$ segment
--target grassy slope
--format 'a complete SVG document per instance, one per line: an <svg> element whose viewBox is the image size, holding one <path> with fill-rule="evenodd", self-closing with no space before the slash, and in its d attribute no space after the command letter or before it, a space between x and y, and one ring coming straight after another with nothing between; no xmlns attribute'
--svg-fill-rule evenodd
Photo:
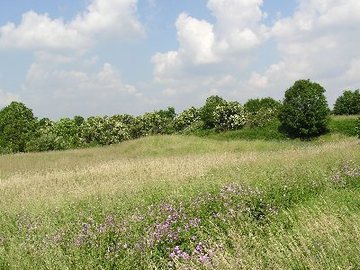
<svg viewBox="0 0 360 270"><path fill-rule="evenodd" d="M289 141L264 141L218 140L188 136L150 137L110 147L48 153L0 156L0 269L92 269L96 268L115 269L168 268L170 264L179 268L212 266L218 269L290 269L356 269L360 267L359 249L360 245L360 200L359 177L353 172L360 168L360 145L357 139L331 135L313 142ZM179 216L172 224L172 230L163 232L160 239L153 239L157 228L171 215ZM172 260L169 256L176 245L188 253L194 253L189 262L179 258ZM173 230L184 227L190 219L201 220L188 231L182 230L179 237L172 236ZM199 242L205 247L202 255L192 252ZM340 176L338 183L330 180L338 171ZM211 255L211 263L204 260L201 256ZM174 210L168 210L170 204Z"/></svg>

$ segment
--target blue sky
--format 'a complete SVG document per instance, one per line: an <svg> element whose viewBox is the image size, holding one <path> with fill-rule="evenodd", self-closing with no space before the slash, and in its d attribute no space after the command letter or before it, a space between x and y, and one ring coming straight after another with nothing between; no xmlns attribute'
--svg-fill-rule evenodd
<svg viewBox="0 0 360 270"><path fill-rule="evenodd" d="M297 79L310 78L325 86L330 105L346 88L357 89L360 84L360 54L358 49L360 41L360 6L357 0L195 0L67 0L57 1L27 0L1 0L0 8L0 108L15 100L22 101L31 108L37 116L57 119L77 115L108 115L120 113L140 114L147 111L174 106L178 112L193 105L200 106L209 95L218 94L228 99L243 102L250 98L270 96L281 100L285 90Z"/></svg>

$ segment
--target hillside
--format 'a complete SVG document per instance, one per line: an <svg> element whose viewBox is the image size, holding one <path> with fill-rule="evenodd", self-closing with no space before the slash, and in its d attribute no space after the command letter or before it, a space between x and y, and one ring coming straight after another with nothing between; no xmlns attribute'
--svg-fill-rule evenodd
<svg viewBox="0 0 360 270"><path fill-rule="evenodd" d="M108 147L45 153L21 154L0 156L0 269L170 269L206 268L213 269L355 269L359 267L360 227L360 147L358 139L332 134L311 142L293 141L251 141L189 136L156 136L139 139Z"/></svg>

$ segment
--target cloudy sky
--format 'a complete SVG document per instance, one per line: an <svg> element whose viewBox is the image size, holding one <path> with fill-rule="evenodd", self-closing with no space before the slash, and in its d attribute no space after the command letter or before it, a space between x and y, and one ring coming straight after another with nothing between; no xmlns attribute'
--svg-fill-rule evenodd
<svg viewBox="0 0 360 270"><path fill-rule="evenodd" d="M178 111L191 106L200 106L209 95L218 94L229 100L237 100L243 103L250 98L270 96L282 100L284 91L298 79L310 79L321 83L326 89L330 106L344 89L356 89L360 87L360 0L51 0L0 0L0 108L15 100L23 101L38 116L56 119L78 115L110 115L120 113L140 114L147 111L174 106Z"/></svg>

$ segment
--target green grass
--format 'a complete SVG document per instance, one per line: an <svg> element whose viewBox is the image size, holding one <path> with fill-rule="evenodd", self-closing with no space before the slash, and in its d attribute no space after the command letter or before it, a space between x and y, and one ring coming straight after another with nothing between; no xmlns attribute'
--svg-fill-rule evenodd
<svg viewBox="0 0 360 270"><path fill-rule="evenodd" d="M330 132L333 133L338 133L343 134L349 136L357 136L355 129L358 116L354 115L350 116L332 116L329 124Z"/></svg>
<svg viewBox="0 0 360 270"><path fill-rule="evenodd" d="M208 137L188 136L155 136L127 142L109 147L44 153L10 155L0 156L0 269L221 269L359 269L360 225L360 144L358 139L330 133L311 142L303 142L299 140L244 140L236 132L219 135L209 133ZM170 255L178 245L178 254L172 257Z"/></svg>

